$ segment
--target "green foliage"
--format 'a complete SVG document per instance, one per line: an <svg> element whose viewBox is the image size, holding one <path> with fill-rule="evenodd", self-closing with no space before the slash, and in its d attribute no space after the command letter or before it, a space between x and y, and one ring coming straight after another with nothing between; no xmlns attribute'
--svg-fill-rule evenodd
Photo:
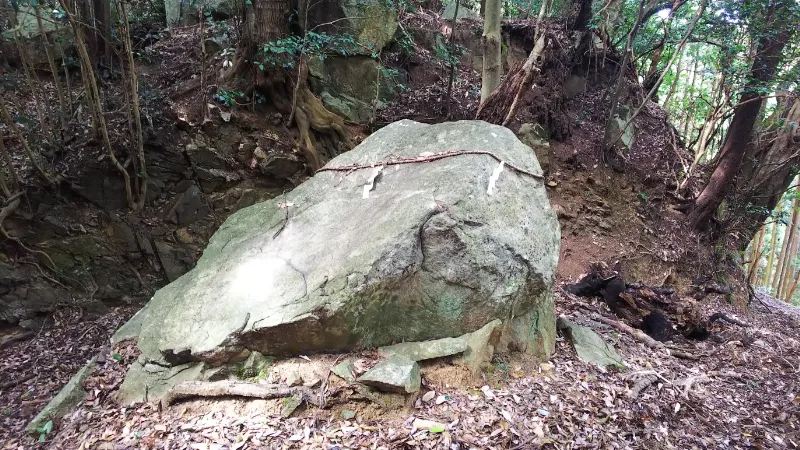
<svg viewBox="0 0 800 450"><path fill-rule="evenodd" d="M445 43L436 41L437 43L434 49L434 56L433 60L445 67L446 66L457 65L461 57L466 53L466 49L459 44L449 45Z"/></svg>
<svg viewBox="0 0 800 450"><path fill-rule="evenodd" d="M39 433L39 442L44 442L47 436L53 429L53 425L54 425L52 420L49 420L44 424L35 428L35 432Z"/></svg>
<svg viewBox="0 0 800 450"><path fill-rule="evenodd" d="M226 106L232 106L237 104L237 99L247 101L247 97L242 91L228 90L223 88L219 88L215 96L215 99Z"/></svg>
<svg viewBox="0 0 800 450"><path fill-rule="evenodd" d="M260 53L261 60L254 63L262 70L274 67L293 68L300 57L316 57L323 60L327 55L336 54L344 56L354 55L358 49L362 47L357 44L354 38L348 35L340 34L330 35L326 33L309 32L304 36L291 36L264 44ZM369 49L375 54L374 49Z"/></svg>

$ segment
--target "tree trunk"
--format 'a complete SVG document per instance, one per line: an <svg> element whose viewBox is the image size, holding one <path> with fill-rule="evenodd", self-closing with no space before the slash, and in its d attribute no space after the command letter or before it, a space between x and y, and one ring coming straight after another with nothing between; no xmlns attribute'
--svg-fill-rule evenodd
<svg viewBox="0 0 800 450"><path fill-rule="evenodd" d="M776 217L772 225L772 231L770 241L770 247L767 265L761 285L764 286L770 286L770 283L777 246L778 229L779 219ZM782 209L782 204L779 204L777 212L777 216L779 217Z"/></svg>
<svg viewBox="0 0 800 450"><path fill-rule="evenodd" d="M750 267L748 275L748 283L753 285L756 276L763 251L763 241L766 227L762 226L754 242L752 257L750 259Z"/></svg>
<svg viewBox="0 0 800 450"><path fill-rule="evenodd" d="M766 33L759 37L756 55L750 73L750 78L745 85L721 149L718 163L707 184L694 203L694 207L689 216L689 221L695 229L702 230L707 229L718 208L726 196L741 166L743 158L749 147L753 129L763 102L759 91L773 79L782 52L794 30L790 25L783 23L790 15L788 3L776 2L771 7L770 22L767 29L774 29L775 33Z"/></svg>
<svg viewBox="0 0 800 450"><path fill-rule="evenodd" d="M798 239L798 221L800 210L796 210L793 214L793 226L790 235L790 240L787 257L785 263L786 267L785 268L784 275L779 292L779 298L786 300L789 288L792 281L794 272L795 272L794 261L797 255L798 245L800 243L800 239Z"/></svg>
<svg viewBox="0 0 800 450"><path fill-rule="evenodd" d="M780 274L777 278L777 283L773 283L773 295L777 298L781 298L782 290L792 257L791 249L795 238L795 231L798 225L797 220L798 202L796 198L792 203L792 213L788 224L784 233L784 243L782 247L782 255L778 269Z"/></svg>
<svg viewBox="0 0 800 450"><path fill-rule="evenodd" d="M789 222L785 225L784 230L781 248L779 253L776 267L771 286L771 292L773 296L777 298L778 288L781 282L786 261L788 254L789 237L793 225L791 221L793 215L789 215ZM793 210L796 205L796 201L793 200L790 204L792 209Z"/></svg>
<svg viewBox="0 0 800 450"><path fill-rule="evenodd" d="M483 46L483 65L481 95L481 103L483 103L500 83L502 73L501 46L502 42L500 22L501 20L501 0L486 0L484 11L484 29L482 38Z"/></svg>

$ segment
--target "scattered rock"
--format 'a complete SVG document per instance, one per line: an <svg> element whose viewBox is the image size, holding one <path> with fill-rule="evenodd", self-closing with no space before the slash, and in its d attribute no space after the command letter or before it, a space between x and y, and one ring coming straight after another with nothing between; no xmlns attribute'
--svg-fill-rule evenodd
<svg viewBox="0 0 800 450"><path fill-rule="evenodd" d="M205 217L210 213L210 209L203 198L202 193L197 185L192 184L176 201L167 216L174 223L184 226L189 225Z"/></svg>
<svg viewBox="0 0 800 450"><path fill-rule="evenodd" d="M436 392L434 391L429 391L423 395L422 400L424 402L429 402L435 398L436 394Z"/></svg>
<svg viewBox="0 0 800 450"><path fill-rule="evenodd" d="M543 372L547 372L552 371L555 367L555 365L549 362L545 362L540 364L540 368Z"/></svg>
<svg viewBox="0 0 800 450"><path fill-rule="evenodd" d="M355 418L356 416L356 412L352 410L348 410L346 409L342 411L342 418L345 420L351 420Z"/></svg>
<svg viewBox="0 0 800 450"><path fill-rule="evenodd" d="M490 364L494 354L494 346L491 344L493 335L496 335L495 331L499 328L502 323L498 318L476 331L465 335L459 338L465 342L467 347L462 358L455 363L468 369L473 376L478 376L481 370Z"/></svg>
<svg viewBox="0 0 800 450"><path fill-rule="evenodd" d="M445 338L436 340L420 342L407 342L379 348L378 350L381 355L385 357L390 357L394 355L401 355L413 361L418 361L449 356L464 352L468 347L467 343L464 339L456 338Z"/></svg>
<svg viewBox="0 0 800 450"><path fill-rule="evenodd" d="M168 281L173 282L189 271L194 264L194 260L184 248L174 246L162 241L155 241L155 245L158 256L165 275Z"/></svg>
<svg viewBox="0 0 800 450"><path fill-rule="evenodd" d="M94 358L75 374L59 392L31 422L26 426L26 431L33 434L37 433L36 429L44 425L47 421L61 418L82 401L84 400L86 393L83 387L84 382L97 366L96 358Z"/></svg>
<svg viewBox="0 0 800 450"><path fill-rule="evenodd" d="M262 354L256 351L251 351L247 357L243 362L236 363L233 370L236 375L241 379L253 378L259 375L274 362L273 358ZM294 375L298 375L295 371Z"/></svg>
<svg viewBox="0 0 800 450"><path fill-rule="evenodd" d="M421 384L421 379L420 368L417 363L401 355L396 355L380 362L362 376L358 378L359 382L383 391L403 393L411 393L419 391Z"/></svg>
<svg viewBox="0 0 800 450"><path fill-rule="evenodd" d="M303 380L301 376L295 371L290 371L285 378L285 384L290 387L299 386L303 384Z"/></svg>
<svg viewBox="0 0 800 450"><path fill-rule="evenodd" d="M354 382L356 378L355 373L355 366L352 360L347 359L341 362L334 366L331 370L334 374L346 381L350 382Z"/></svg>
<svg viewBox="0 0 800 450"><path fill-rule="evenodd" d="M573 323L564 317L560 317L557 322L559 329L563 331L572 344L579 358L583 361L596 364L602 368L613 367L624 368L625 365L623 360L613 347L607 343L598 335L590 329Z"/></svg>
<svg viewBox="0 0 800 450"><path fill-rule="evenodd" d="M458 13L456 17L456 1L452 1L445 6L441 13L442 18L446 20L452 21L454 18L459 21L464 20L480 20L480 14L473 10L471 2L466 2L462 0L457 0L461 3L458 8Z"/></svg>
<svg viewBox="0 0 800 450"><path fill-rule="evenodd" d="M303 400L302 396L297 394L289 397L283 400L281 412L282 417L290 417L298 407L302 404Z"/></svg>
<svg viewBox="0 0 800 450"><path fill-rule="evenodd" d="M534 152L542 169L545 174L549 173L551 154L551 148L549 143L550 137L550 133L541 125L537 123L526 123L521 125L517 134L522 142L530 147Z"/></svg>
<svg viewBox="0 0 800 450"><path fill-rule="evenodd" d="M265 153L259 147L254 153L259 161L258 165L259 169L264 175L273 179L282 180L289 179L296 174L304 169L304 162L299 159L296 155L276 152Z"/></svg>
<svg viewBox="0 0 800 450"><path fill-rule="evenodd" d="M194 381L202 379L204 363L190 363L169 367L148 363L140 357L129 369L125 379L116 394L116 401L121 405L127 406L137 403L152 401L163 398L172 387L184 381Z"/></svg>

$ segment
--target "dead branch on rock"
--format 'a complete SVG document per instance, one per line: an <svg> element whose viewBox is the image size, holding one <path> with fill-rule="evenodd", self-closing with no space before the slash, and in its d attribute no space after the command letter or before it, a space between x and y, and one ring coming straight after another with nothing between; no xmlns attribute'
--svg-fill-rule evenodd
<svg viewBox="0 0 800 450"><path fill-rule="evenodd" d="M696 355L690 354L681 350L673 349L669 348L661 342L654 339L642 331L634 328L624 323L607 318L594 312L590 317L604 324L611 326L619 331L626 333L653 349L663 351L669 355L685 359L696 360L700 358Z"/></svg>
<svg viewBox="0 0 800 450"><path fill-rule="evenodd" d="M285 398L298 395L307 403L320 407L324 405L318 393L311 389L304 387L292 387L270 384L259 384L228 380L214 382L194 381L182 382L171 389L161 401L162 407L167 407L178 400L197 397L241 397L265 399Z"/></svg>
<svg viewBox="0 0 800 450"><path fill-rule="evenodd" d="M533 173L504 161L498 156L490 152L481 150L455 150L427 156L422 156L411 158L403 158L387 161L377 162L366 164L351 164L347 165L330 167L326 166L318 170L318 172L329 171L339 171L350 172L361 169L366 169L385 166L433 162L439 160L451 157L466 155L486 155L491 157L498 162L503 162L505 166L516 172L538 180L544 180L544 176Z"/></svg>

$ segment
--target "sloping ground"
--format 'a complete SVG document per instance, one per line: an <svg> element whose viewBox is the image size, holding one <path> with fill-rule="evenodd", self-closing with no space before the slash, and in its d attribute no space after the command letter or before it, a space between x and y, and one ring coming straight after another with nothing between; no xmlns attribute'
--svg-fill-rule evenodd
<svg viewBox="0 0 800 450"><path fill-rule="evenodd" d="M344 407L358 413L354 419L344 420L342 409L297 411L297 417L281 419L278 402L210 402L196 401L179 404L163 411L153 405L119 409L110 398L135 355L128 346L113 350L123 358L107 358L85 384L90 396L76 412L62 421L43 444L21 434L20 428L36 409L29 406L45 386L62 384L70 373L37 369L34 377L9 390L3 387L3 448L208 448L514 448L535 448L549 443L553 448L605 447L638 448L796 448L799 441L796 375L800 362L800 310L763 297L744 318L752 325L744 328L728 324L717 324L711 339L683 349L700 357L696 360L679 359L650 349L628 336L587 318L591 312L604 310L597 303L589 304L559 291L556 300L558 312L592 328L616 346L630 367L619 372L601 370L577 359L568 342L560 338L551 364L538 365L514 359L496 362L485 387L447 387L434 366L422 369L427 385L408 411L394 409L384 412L369 402L355 401ZM88 324L81 334L64 335L69 328L49 323L34 340L3 349L0 355L4 385L28 374L18 366L39 367L42 361L68 361L79 358L83 351L100 343L91 330L110 330L101 324ZM716 298L705 305L709 311L729 310L724 302ZM447 425L445 432L431 432L423 419ZM437 393L425 403L421 394L433 389ZM368 362L370 354L355 355Z"/></svg>

